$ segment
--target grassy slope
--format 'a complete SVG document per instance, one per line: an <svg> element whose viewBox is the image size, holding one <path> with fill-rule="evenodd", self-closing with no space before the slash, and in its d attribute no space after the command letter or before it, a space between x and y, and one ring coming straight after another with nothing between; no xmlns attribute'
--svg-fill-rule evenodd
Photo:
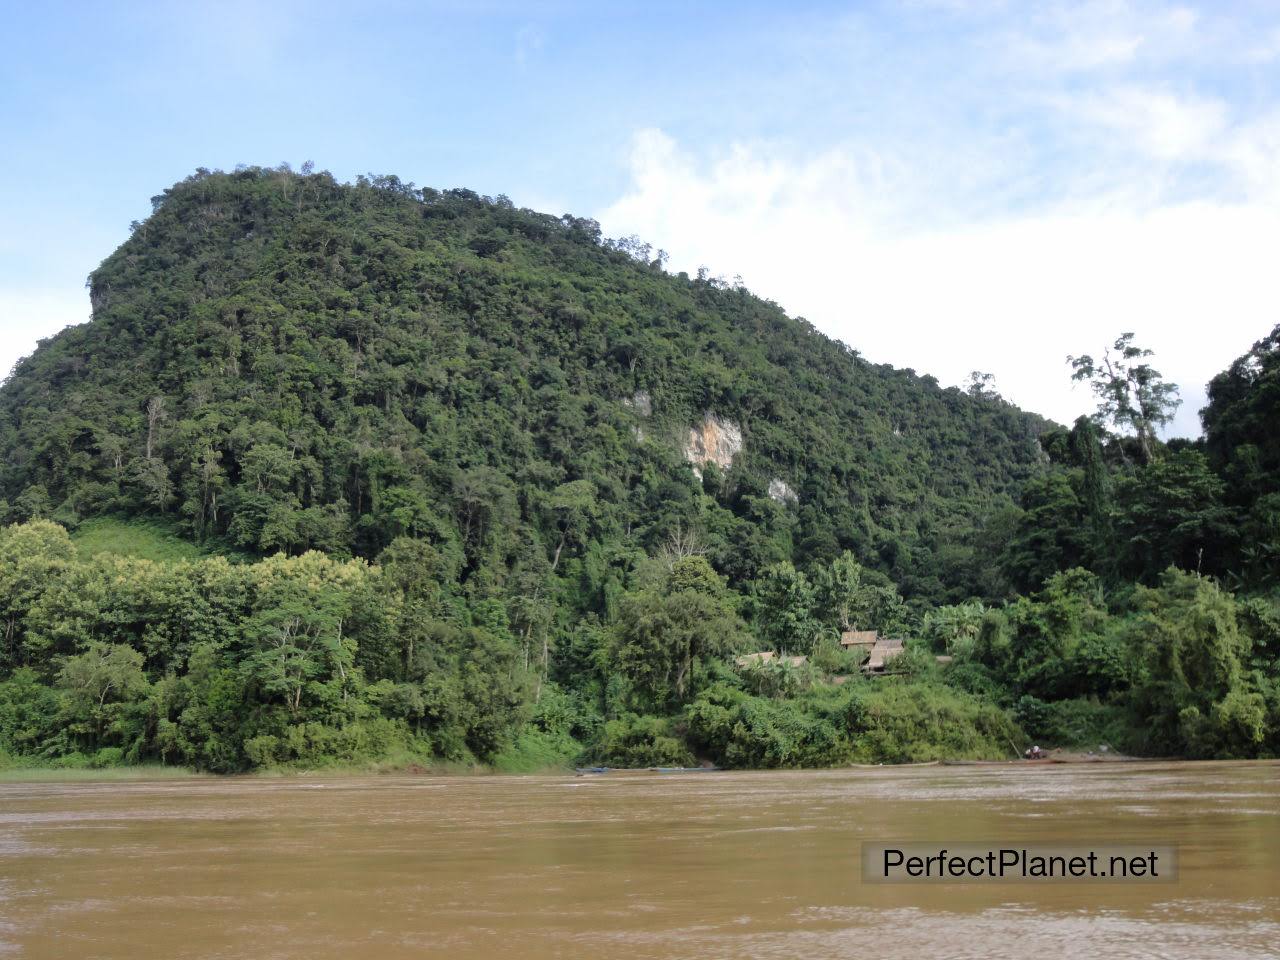
<svg viewBox="0 0 1280 960"><path fill-rule="evenodd" d="M71 534L81 556L89 557L105 554L135 557L160 562L165 561L194 560L209 556L222 555L233 561L250 558L219 543L199 545L186 540L170 525L157 521L136 519L128 520L112 517L98 517L80 523Z"/></svg>

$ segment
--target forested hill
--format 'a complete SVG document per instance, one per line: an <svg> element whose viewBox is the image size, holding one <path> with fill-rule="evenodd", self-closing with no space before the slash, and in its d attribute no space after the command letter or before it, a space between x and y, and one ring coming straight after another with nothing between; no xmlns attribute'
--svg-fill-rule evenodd
<svg viewBox="0 0 1280 960"><path fill-rule="evenodd" d="M1055 428L1004 403L977 379L969 393L868 361L736 286L673 274L639 241L605 242L595 222L543 216L463 191L419 191L388 177L341 185L325 174L250 169L227 175L202 172L155 199L155 212L90 278L94 320L43 343L0 390L0 770L9 763L93 766L159 761L230 773L257 767L456 762L524 771L584 761L619 766L802 766L1000 757L1035 742L1155 756L1280 756L1279 327L1210 384L1205 441L1158 441L1176 398L1129 334L1071 364L1100 398L1098 415ZM875 656L856 639L874 631L903 651Z"/></svg>
<svg viewBox="0 0 1280 960"><path fill-rule="evenodd" d="M0 389L0 441L7 520L49 517L70 526L100 514L147 515L176 524L190 540L262 555L311 549L374 558L399 535L430 540L450 562L469 596L510 596L579 564L584 588L574 603L601 608L636 556L695 541L716 569L741 585L778 560L828 561L846 549L891 577L905 594L935 601L973 594L974 523L1043 466L1037 438L1045 423L993 397L942 388L931 378L873 363L736 285L666 272L661 257L639 243L605 241L594 221L542 215L464 190L419 190L390 176L339 185L329 174L251 168L230 174L199 172L153 199L154 211L89 279L94 318L41 344Z"/></svg>

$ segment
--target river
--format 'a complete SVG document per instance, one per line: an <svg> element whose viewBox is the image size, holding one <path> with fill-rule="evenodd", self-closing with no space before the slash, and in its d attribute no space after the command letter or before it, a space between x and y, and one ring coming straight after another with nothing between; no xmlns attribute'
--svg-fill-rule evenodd
<svg viewBox="0 0 1280 960"><path fill-rule="evenodd" d="M40 958L372 958L444 957L849 958L1274 958L1280 954L1280 762L891 768L830 771L511 777L248 778L0 784L0 956ZM1177 883L868 884L859 875L861 842L895 840L1179 845Z"/></svg>

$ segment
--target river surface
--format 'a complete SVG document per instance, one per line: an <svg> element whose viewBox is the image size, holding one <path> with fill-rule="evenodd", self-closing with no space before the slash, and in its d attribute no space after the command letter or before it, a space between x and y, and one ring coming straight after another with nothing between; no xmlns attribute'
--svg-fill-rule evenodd
<svg viewBox="0 0 1280 960"><path fill-rule="evenodd" d="M1280 955L1280 763L1146 763L1007 767L892 767L838 771L575 776L234 779L0 784L0 958L304 958L308 960L427 957L752 958L1195 958L1275 958ZM860 881L860 843L888 840L1179 845L1177 883L870 884Z"/></svg>

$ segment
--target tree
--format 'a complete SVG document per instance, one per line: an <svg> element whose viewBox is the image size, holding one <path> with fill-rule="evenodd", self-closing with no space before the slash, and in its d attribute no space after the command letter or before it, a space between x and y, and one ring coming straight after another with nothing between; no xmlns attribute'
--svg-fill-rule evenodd
<svg viewBox="0 0 1280 960"><path fill-rule="evenodd" d="M148 689L148 682L142 668L144 659L140 652L123 645L92 642L84 653L68 659L59 674L59 686L64 690L66 714L78 732L91 735L94 744L101 744L109 723L119 712L112 707L136 699Z"/></svg>
<svg viewBox="0 0 1280 960"><path fill-rule="evenodd" d="M362 646L361 654L380 675L397 675L403 679L412 678L415 664L419 663L419 652L432 635L432 626L444 616L445 585L451 578L448 565L439 552L427 542L400 536L379 557L382 574L380 586L389 603L390 634L396 641L399 648L397 657L398 673L391 673L390 664L378 662L378 653L369 646Z"/></svg>
<svg viewBox="0 0 1280 960"><path fill-rule="evenodd" d="M142 492L142 504L161 512L165 512L174 499L174 488L169 469L162 459L154 457L134 460L133 467L133 479Z"/></svg>
<svg viewBox="0 0 1280 960"><path fill-rule="evenodd" d="M867 595L863 582L863 569L852 553L845 551L818 575L818 594L821 605L828 618L833 620L840 631L850 630L865 623L870 613Z"/></svg>
<svg viewBox="0 0 1280 960"><path fill-rule="evenodd" d="M1021 513L1004 555L999 560L1007 577L1020 591L1031 591L1039 587L1056 572L1081 565L1088 555L1087 528L1084 511L1070 476L1063 472L1053 472L1030 480L1024 488L1020 503Z"/></svg>
<svg viewBox="0 0 1280 960"><path fill-rule="evenodd" d="M1223 482L1213 474L1204 455L1196 449L1182 449L1120 479L1116 487L1116 528L1121 562L1128 576L1150 582L1171 564L1186 570L1222 570L1236 533L1231 513L1221 502Z"/></svg>
<svg viewBox="0 0 1280 960"><path fill-rule="evenodd" d="M1164 382L1159 372L1146 362L1140 362L1153 355L1153 351L1135 346L1133 342L1134 333L1122 333L1097 362L1091 355L1069 356L1068 361L1073 370L1072 380L1088 382L1098 400L1098 411L1095 416L1100 425L1110 424L1119 431L1132 430L1137 438L1144 462L1149 462L1154 457L1157 440L1156 433L1159 427L1171 422L1181 400L1177 398L1178 386Z"/></svg>
<svg viewBox="0 0 1280 960"><path fill-rule="evenodd" d="M1092 543L1090 552L1099 570L1108 570L1114 567L1113 536L1111 518L1111 484L1095 426L1089 418L1081 416L1074 425L1069 438L1072 457L1081 470L1079 501L1089 525Z"/></svg>
<svg viewBox="0 0 1280 960"><path fill-rule="evenodd" d="M152 396L147 403L147 429L144 459L152 460L154 448L158 435L159 424L167 418L166 402L164 396Z"/></svg>
<svg viewBox="0 0 1280 960"><path fill-rule="evenodd" d="M218 495L225 487L224 471L220 465L223 453L211 444L206 444L192 464L193 472L190 483L191 493L183 507L184 512L190 517L193 531L197 539L204 540L218 525Z"/></svg>
<svg viewBox="0 0 1280 960"><path fill-rule="evenodd" d="M1209 404L1200 412L1205 431L1205 446L1212 468L1224 480L1223 501L1240 512L1240 549L1230 568L1233 576L1248 587L1270 586L1280 581L1280 438L1274 424L1280 421L1280 324L1208 385Z"/></svg>
<svg viewBox="0 0 1280 960"><path fill-rule="evenodd" d="M1146 716L1158 746L1197 756L1255 756L1266 735L1267 716L1264 699L1251 685L1243 667L1251 653L1251 638L1239 628L1235 599L1209 579L1170 569L1156 588L1139 588L1136 598L1142 616L1132 626L1132 641L1143 661L1147 677L1137 695L1138 709Z"/></svg>
<svg viewBox="0 0 1280 960"><path fill-rule="evenodd" d="M967 394L975 399L989 401L999 401L1003 399L996 387L994 374L974 370L965 381L964 389Z"/></svg>
<svg viewBox="0 0 1280 960"><path fill-rule="evenodd" d="M552 573L557 569L562 552L567 543L578 543L586 536L597 514L595 487L589 480L575 480L561 485L552 492L548 505L554 517L559 533L559 538L551 564Z"/></svg>
<svg viewBox="0 0 1280 960"><path fill-rule="evenodd" d="M786 561L767 567L754 585L755 601L755 621L761 638L769 648L786 653L808 653L813 647L824 627L815 614L817 603L816 591L805 574Z"/></svg>
<svg viewBox="0 0 1280 960"><path fill-rule="evenodd" d="M876 629L895 633L904 627L905 605L897 591L882 574L866 570L850 551L845 551L827 566L819 568L815 576L816 612L824 626L842 631L852 629Z"/></svg>
<svg viewBox="0 0 1280 960"><path fill-rule="evenodd" d="M76 550L64 528L48 520L34 520L27 523L0 529L0 626L3 632L3 647L0 651L0 670L32 663L33 656L25 643L30 610L51 588L61 574L75 558Z"/></svg>
<svg viewBox="0 0 1280 960"><path fill-rule="evenodd" d="M511 519L515 511L514 495L511 482L492 467L476 467L458 473L454 478L453 491L461 524L461 538L469 559L477 563L496 532Z"/></svg>
<svg viewBox="0 0 1280 960"><path fill-rule="evenodd" d="M921 632L933 650L944 653L965 655L972 651L978 639L986 613L984 606L975 600L964 604L939 607L926 614L922 622Z"/></svg>
<svg viewBox="0 0 1280 960"><path fill-rule="evenodd" d="M624 597L614 632L613 661L648 703L661 708L685 702L696 694L699 678L709 659L737 650L743 642L743 625L731 606L723 583L703 557L688 557L677 561L670 575L658 586Z"/></svg>
<svg viewBox="0 0 1280 960"><path fill-rule="evenodd" d="M244 630L250 648L244 663L247 675L267 693L282 698L291 715L300 713L304 691L312 680L330 680L335 676L344 684L354 663L355 643L344 627L351 610L352 593L367 578L367 567L361 562L337 563L314 551L295 558L275 556L254 567L252 584L254 595L251 613Z"/></svg>

